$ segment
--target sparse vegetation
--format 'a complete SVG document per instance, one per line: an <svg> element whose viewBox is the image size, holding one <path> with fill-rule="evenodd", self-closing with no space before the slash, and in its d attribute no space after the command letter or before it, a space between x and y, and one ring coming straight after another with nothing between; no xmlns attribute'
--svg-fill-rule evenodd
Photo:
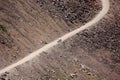
<svg viewBox="0 0 120 80"><path fill-rule="evenodd" d="M7 31L6 27L0 24L0 31L2 31L7 32Z"/></svg>
<svg viewBox="0 0 120 80"><path fill-rule="evenodd" d="M75 34L78 36L74 36L55 46L41 53L35 58L22 65L20 65L13 69L0 76L0 80L99 80L103 79L110 80L116 80L120 79L118 77L120 73L120 39L119 14L117 10L120 4L116 5L119 0L113 0L114 4L111 6L110 11L108 16L108 14L96 24L89 29L87 29L82 32ZM39 48L41 48L45 45L69 32L70 32L74 29L76 29L94 17L99 12L101 3L99 4L100 0L28 0L30 1L24 0L1 0L0 3L0 57L0 63L1 63L0 67L1 69L20 60L31 53ZM113 6L113 11L112 9Z"/></svg>
<svg viewBox="0 0 120 80"><path fill-rule="evenodd" d="M57 16L61 17L67 22L74 23L78 23L80 22L85 23L91 19L101 8L101 6L97 4L95 4L96 2L96 0L73 0L75 1L71 0L37 0L37 2L40 6L40 7L49 11L52 16Z"/></svg>
<svg viewBox="0 0 120 80"><path fill-rule="evenodd" d="M1 7L0 6L0 11L5 9Z"/></svg>

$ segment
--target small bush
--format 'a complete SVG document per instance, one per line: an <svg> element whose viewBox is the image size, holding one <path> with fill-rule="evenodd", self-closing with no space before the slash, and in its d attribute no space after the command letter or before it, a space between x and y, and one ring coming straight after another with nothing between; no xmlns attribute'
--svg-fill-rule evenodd
<svg viewBox="0 0 120 80"><path fill-rule="evenodd" d="M7 32L6 26L5 28L4 26L0 24L0 31L2 31Z"/></svg>

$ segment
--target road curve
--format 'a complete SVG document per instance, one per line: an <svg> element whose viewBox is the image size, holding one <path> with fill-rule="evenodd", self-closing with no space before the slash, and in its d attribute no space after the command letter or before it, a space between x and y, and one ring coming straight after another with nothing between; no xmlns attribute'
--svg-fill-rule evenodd
<svg viewBox="0 0 120 80"><path fill-rule="evenodd" d="M77 33L78 33L88 28L89 28L94 24L101 20L106 14L109 10L110 4L109 5L109 0L101 0L102 2L102 9L97 15L97 16L87 23L79 28L70 32L59 38L50 43L35 51L22 59L17 62L6 67L0 70L0 75L7 71L8 71L16 67L17 66L18 66L26 62L31 60L32 59L37 56L44 51L45 51L54 46L57 45L59 40L61 39L63 41L73 36Z"/></svg>

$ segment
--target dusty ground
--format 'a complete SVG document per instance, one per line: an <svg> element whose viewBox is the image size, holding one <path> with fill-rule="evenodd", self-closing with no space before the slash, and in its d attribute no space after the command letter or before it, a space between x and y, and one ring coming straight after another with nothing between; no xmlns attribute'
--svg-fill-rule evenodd
<svg viewBox="0 0 120 80"><path fill-rule="evenodd" d="M82 32L69 39L61 44L60 44L41 54L37 57L30 61L11 70L2 75L1 76L1 80L119 80L120 78L120 14L120 1L116 0L110 0L111 6L109 13L98 23L88 30L85 30Z"/></svg>
<svg viewBox="0 0 120 80"><path fill-rule="evenodd" d="M55 9L55 10L51 12L50 13L49 9L44 9L48 7L47 4L49 4L50 1L54 1L52 0L39 0L41 1L45 1L48 3L44 5L44 7L39 5L41 5L39 1L38 3L37 0L31 0L27 1L23 0L1 0L0 3L0 57L0 69L1 69L7 65L8 65L22 58L35 50L36 50L44 45L70 31L77 28L78 26L75 25L82 25L81 21L77 21L76 23L72 23L75 21L68 20L69 16L68 15L67 20L64 16L65 12L68 14L70 12L63 11L59 12L61 10L56 10L61 2L61 0L54 0L57 1L57 4L53 5L50 3L49 7L53 7L52 10ZM100 5L100 1L99 3L95 0L88 0L93 2L87 6L86 7L86 12L82 9L79 7L77 8L75 4L78 6L78 5L82 3L79 2L79 4L76 3L77 0L75 1L69 1L65 0L68 2L71 2L66 4L67 3L61 4L65 6L67 11L71 10L72 7L76 7L75 9L78 11L80 11L82 10L82 12L75 12L73 13L78 15L81 14L85 16L80 16L78 17L81 18L85 17L84 18L84 19L89 17L89 19L92 19L95 14L97 14L101 8ZM81 5L79 6L85 7L85 4L89 4L83 0L84 5ZM72 4L72 2L74 2L74 5L71 6L71 8L67 7L69 6L66 6ZM54 11L56 11L57 12L56 16ZM90 15L91 12L94 13ZM69 18L72 19L73 19L73 17ZM94 7L98 6L97 7L97 8ZM73 8L72 11L74 10Z"/></svg>

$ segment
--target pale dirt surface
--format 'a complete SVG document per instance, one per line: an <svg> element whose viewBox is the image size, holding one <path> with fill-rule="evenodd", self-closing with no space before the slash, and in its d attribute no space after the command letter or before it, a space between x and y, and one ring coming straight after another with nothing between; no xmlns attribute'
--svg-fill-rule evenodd
<svg viewBox="0 0 120 80"><path fill-rule="evenodd" d="M8 72L7 72L1 76L1 80L119 80L120 78L120 20L119 22L120 18L120 1L116 0L110 0L111 6L109 13L98 23L92 28L88 30L84 30L83 32L79 33L75 36L69 39L63 43L58 45L47 51L41 54L37 57L31 61L28 62L15 68Z"/></svg>
<svg viewBox="0 0 120 80"><path fill-rule="evenodd" d="M73 30L77 28L78 26L75 25L82 25L81 21L77 20L76 22L74 21L72 22L68 20L67 19L67 22L65 18L60 16L54 17L51 15L55 12L52 12L52 14L50 14L49 10L45 10L34 0L25 1L23 0L13 0L15 1L7 0L1 0L0 3L0 57L0 69L12 63L16 62L30 53L34 51L52 41L68 32ZM84 12L84 11L79 14L86 14L89 18L89 20L93 18L93 15L97 14L101 8L100 7L99 1L95 2L97 0L93 0L92 3L93 6L89 5L88 6L90 7L85 10L89 10L89 8L93 9L88 12ZM95 6L94 5L99 7L97 9L93 7ZM87 15L91 13L90 11L91 11L94 13L90 15ZM63 15L61 13L57 15ZM84 4L86 4L85 1ZM76 13L78 14L80 13ZM81 17L83 17L82 15ZM70 19L72 19L71 17ZM84 5L83 6L84 8ZM59 10L58 11L59 13Z"/></svg>

